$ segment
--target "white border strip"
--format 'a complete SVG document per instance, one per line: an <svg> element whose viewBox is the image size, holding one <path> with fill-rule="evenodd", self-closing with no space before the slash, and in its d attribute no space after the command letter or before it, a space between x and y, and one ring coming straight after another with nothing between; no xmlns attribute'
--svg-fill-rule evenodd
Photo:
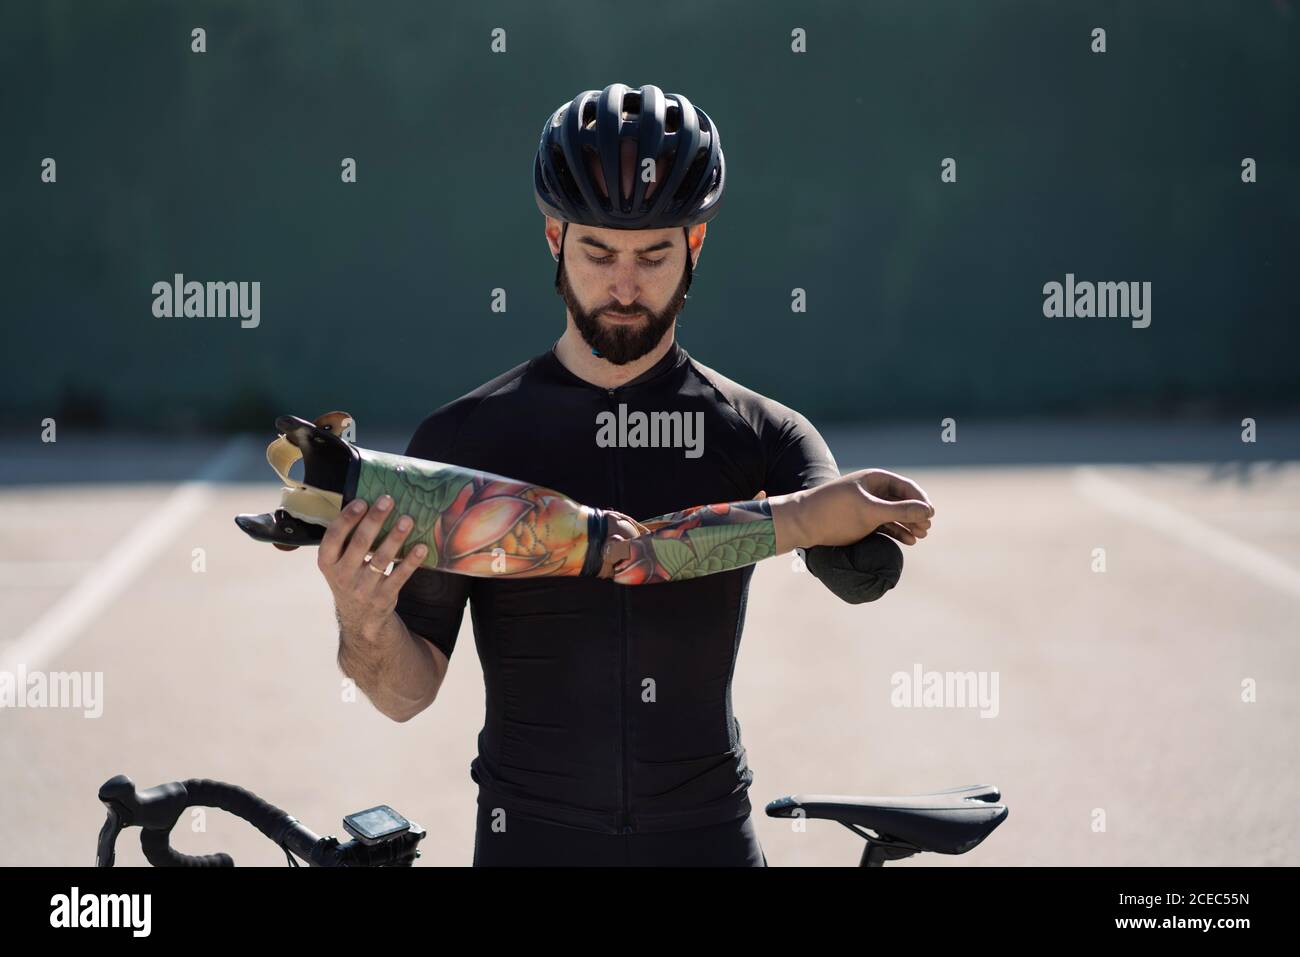
<svg viewBox="0 0 1300 957"><path fill-rule="evenodd" d="M1075 469L1074 480L1076 491L1091 502L1132 522L1146 526L1295 597L1300 597L1300 571L1263 550L1215 528L1180 510L1136 492L1089 466Z"/></svg>
<svg viewBox="0 0 1300 957"><path fill-rule="evenodd" d="M248 446L242 436L234 436L204 468L197 477L178 486L167 499L90 569L75 586L0 654L0 671L14 673L21 663L29 671L40 670L75 640L96 615L126 589L146 564L158 554L208 504L214 483L234 472Z"/></svg>

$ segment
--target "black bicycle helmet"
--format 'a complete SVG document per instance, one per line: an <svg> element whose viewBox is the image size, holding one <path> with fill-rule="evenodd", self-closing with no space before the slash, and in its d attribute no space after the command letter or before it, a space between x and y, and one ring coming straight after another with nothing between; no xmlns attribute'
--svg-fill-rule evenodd
<svg viewBox="0 0 1300 957"><path fill-rule="evenodd" d="M712 219L718 212L725 185L725 164L717 129L705 112L694 107L683 94L664 94L658 87L648 84L637 89L615 82L602 91L586 90L556 110L543 127L534 166L535 200L543 213L565 222L555 282L558 290L564 238L568 223L618 229L685 228ZM628 141L635 145L631 196L622 192L623 144ZM641 174L646 159L654 161L655 181L647 183ZM689 284L692 260L687 249L687 280ZM596 171L612 189L603 189Z"/></svg>

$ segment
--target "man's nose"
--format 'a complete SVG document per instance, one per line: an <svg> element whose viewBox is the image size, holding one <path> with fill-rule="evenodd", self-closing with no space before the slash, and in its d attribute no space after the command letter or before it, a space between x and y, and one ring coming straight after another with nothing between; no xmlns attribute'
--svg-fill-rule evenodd
<svg viewBox="0 0 1300 957"><path fill-rule="evenodd" d="M609 288L610 295L621 304L625 306L633 304L639 298L641 288L633 270L625 273L621 272L613 280Z"/></svg>

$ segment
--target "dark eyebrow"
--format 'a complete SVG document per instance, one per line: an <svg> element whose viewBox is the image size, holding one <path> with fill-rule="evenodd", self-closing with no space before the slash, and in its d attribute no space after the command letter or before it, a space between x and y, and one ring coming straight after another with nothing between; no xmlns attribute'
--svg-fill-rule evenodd
<svg viewBox="0 0 1300 957"><path fill-rule="evenodd" d="M616 253L620 251L605 244L590 236L583 236L577 240L577 242L598 248L611 253ZM671 241L665 240L658 243L642 248L634 250L637 255L641 255L647 253L666 249L670 249L674 246Z"/></svg>

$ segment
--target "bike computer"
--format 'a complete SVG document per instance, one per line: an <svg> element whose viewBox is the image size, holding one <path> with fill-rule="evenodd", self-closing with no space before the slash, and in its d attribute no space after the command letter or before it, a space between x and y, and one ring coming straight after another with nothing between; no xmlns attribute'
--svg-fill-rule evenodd
<svg viewBox="0 0 1300 957"><path fill-rule="evenodd" d="M343 825L346 831L363 844L371 845L381 843L409 831L411 826L409 821L389 806L382 805L344 816Z"/></svg>

